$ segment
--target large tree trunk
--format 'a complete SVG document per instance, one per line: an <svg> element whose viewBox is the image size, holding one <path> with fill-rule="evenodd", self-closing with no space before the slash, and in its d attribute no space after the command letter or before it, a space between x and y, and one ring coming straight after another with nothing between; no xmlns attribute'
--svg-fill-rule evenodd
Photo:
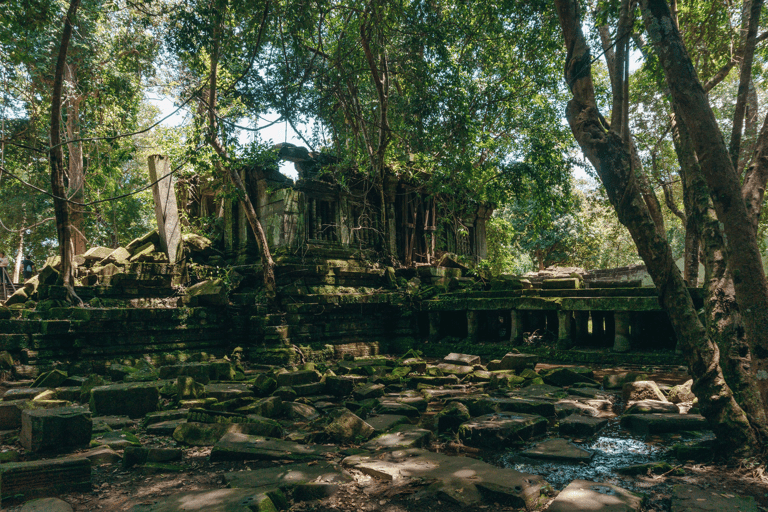
<svg viewBox="0 0 768 512"><path fill-rule="evenodd" d="M683 346L694 381L694 392L699 399L702 412L709 421L719 441L728 453L754 453L758 448L758 442L746 415L736 402L723 376L719 363L719 351L717 345L711 341L698 317L684 281L674 262L669 244L659 234L638 188L632 170L628 145L620 135L608 129L596 106L591 70L590 52L582 32L578 3L574 0L555 0L567 48L565 77L573 96L566 109L566 116L576 139L585 155L595 168L619 217L620 222L628 228L658 290L660 304L668 313L676 334Z"/></svg>
<svg viewBox="0 0 768 512"><path fill-rule="evenodd" d="M768 398L768 331L768 286L756 237L742 194L739 176L702 86L697 77L692 62L685 49L679 31L673 22L669 8L664 0L641 0L641 6L646 27L665 73L674 108L689 131L718 219L722 224L728 247L728 266L732 274L735 293L743 320L752 357L752 367L764 404Z"/></svg>
<svg viewBox="0 0 768 512"><path fill-rule="evenodd" d="M51 110L50 147L51 184L53 195L54 210L56 218L58 240L60 249L61 263L61 275L63 283L67 291L67 299L71 302L82 306L82 301L74 291L73 247L68 204L66 200L65 171L60 133L61 107L63 78L66 64L66 56L73 29L74 20L80 0L71 0L66 17L60 46L55 68Z"/></svg>
<svg viewBox="0 0 768 512"><path fill-rule="evenodd" d="M77 91L77 81L76 72L72 63L65 66L65 80L68 84L69 91L66 96L66 126L67 140L76 142L67 142L68 154L68 174L67 178L68 198L75 203L83 203L85 198L84 191L84 169L82 143L80 141L79 114L82 98ZM86 241L83 231L83 207L77 204L69 203L73 245L74 254L83 254L86 250Z"/></svg>

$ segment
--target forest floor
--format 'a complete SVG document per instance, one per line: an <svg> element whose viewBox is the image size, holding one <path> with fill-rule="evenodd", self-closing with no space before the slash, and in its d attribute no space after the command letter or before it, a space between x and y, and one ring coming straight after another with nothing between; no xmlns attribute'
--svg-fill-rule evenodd
<svg viewBox="0 0 768 512"><path fill-rule="evenodd" d="M591 462L574 464L549 461L537 461L521 457L518 450L486 450L468 447L445 435L435 437L430 445L423 446L429 451L483 460L493 465L542 476L552 486L549 499L539 504L538 510L544 510L571 481L579 479L612 484L645 496L640 511L672 511L673 499L680 496L681 489L696 488L701 495L700 501L708 502L715 498L754 497L753 510L768 511L768 479L763 472L766 466L748 461L735 465L678 461L670 453L669 448L676 443L696 443L712 438L711 433L678 432L656 436L638 436L620 428L621 397L613 392L610 396L614 411L608 413L611 422L595 436L571 441L596 453ZM297 463L293 460L230 462L210 462L211 446L184 448L184 462L175 469L146 467L125 468L119 463L94 465L92 469L92 492L60 495L75 511L123 511L142 505L148 507L162 498L178 494L227 488L227 476L237 472ZM451 512L461 510L520 510L488 499L467 508L440 494L422 492L429 482L410 479L380 479L351 468L344 468L351 479L335 486L332 496L309 500L299 500L288 494L290 511L310 511ZM673 470L657 475L649 474L623 476L614 470L623 465L664 460L670 464ZM683 383L688 376L679 369L658 367L649 372L649 378L660 384L670 386ZM136 432L144 446L171 448L181 447L169 436L152 436L137 428ZM357 445L344 445L339 452L327 455L328 462L340 463L345 456L359 452ZM629 368L609 368L596 371L595 379L600 381L605 374L623 372ZM191 505L183 510L220 510L203 504ZM15 450L24 455L18 444L0 446L0 451ZM2 509L11 512L21 512L22 504ZM292 428L290 421L281 421L287 432ZM554 367L538 365L537 372Z"/></svg>

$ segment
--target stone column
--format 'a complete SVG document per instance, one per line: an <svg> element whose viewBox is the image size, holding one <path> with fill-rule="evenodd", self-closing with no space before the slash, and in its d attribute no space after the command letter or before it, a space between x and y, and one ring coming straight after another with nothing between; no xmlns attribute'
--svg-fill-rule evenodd
<svg viewBox="0 0 768 512"><path fill-rule="evenodd" d="M586 311L574 311L575 326L574 327L573 340L575 345L582 345L586 343L588 336L588 329L589 313Z"/></svg>
<svg viewBox="0 0 768 512"><path fill-rule="evenodd" d="M512 310L510 316L510 343L517 346L522 338L523 334L523 315L521 311L517 310Z"/></svg>
<svg viewBox="0 0 768 512"><path fill-rule="evenodd" d="M557 310L558 326L558 334L557 349L569 349L572 345L571 312L569 311Z"/></svg>
<svg viewBox="0 0 768 512"><path fill-rule="evenodd" d="M615 317L614 312L605 312L605 336L603 346L608 347L612 347L615 337Z"/></svg>
<svg viewBox="0 0 768 512"><path fill-rule="evenodd" d="M150 180L154 183L152 187L156 216L160 238L161 250L166 253L171 263L176 262L181 239L181 227L179 221L177 201L172 176L170 176L170 158L162 155L150 155L148 159L148 164Z"/></svg>
<svg viewBox="0 0 768 512"><path fill-rule="evenodd" d="M630 327L631 317L629 312L616 312L614 315L615 333L614 340L613 351L618 352L625 352L629 351L631 347L630 338Z"/></svg>
<svg viewBox="0 0 768 512"><path fill-rule="evenodd" d="M467 337L469 341L474 342L478 342L479 330L479 318L480 312L472 310L467 310L466 314L467 320Z"/></svg>
<svg viewBox="0 0 768 512"><path fill-rule="evenodd" d="M431 311L428 313L429 321L429 342L435 342L439 340L440 332L440 311Z"/></svg>

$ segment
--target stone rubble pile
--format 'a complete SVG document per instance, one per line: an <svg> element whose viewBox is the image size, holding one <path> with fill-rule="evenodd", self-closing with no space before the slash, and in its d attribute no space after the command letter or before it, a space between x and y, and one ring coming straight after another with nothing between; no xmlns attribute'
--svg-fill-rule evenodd
<svg viewBox="0 0 768 512"><path fill-rule="evenodd" d="M621 427L644 434L709 429L697 412L689 382L672 388L660 386L637 373L610 374L598 383L592 370L579 367L539 367L535 356L513 353L484 365L478 356L451 353L441 361L428 361L412 350L401 357L348 357L337 362L307 363L299 366L243 368L234 358L215 359L205 354L156 366L146 359L110 364L101 375L70 375L56 368L33 379L3 382L7 389L0 404L0 428L20 436L16 449L0 453L0 486L2 504L89 490L91 465L120 465L124 471L185 472L190 450L209 446L211 463L261 462L262 468L225 472L225 488L189 492L181 491L151 503L136 503L130 511L180 511L193 500L216 502L216 510L287 510L293 503L329 499L348 485L370 485L373 501L376 483L413 486L414 510L422 500L441 500L470 509L495 505L535 510L550 502L548 511L582 510L573 504L588 498L593 510L640 510L643 497L613 484L575 480L558 494L542 477L496 466L467 455L512 450L527 458L575 464L588 463L594 454L572 442L596 435L609 422L618 420L611 397L619 392L626 406L620 420ZM656 467L626 467L625 474L652 472ZM680 489L680 499L691 503L693 490ZM680 448L681 457L696 456L696 447Z"/></svg>

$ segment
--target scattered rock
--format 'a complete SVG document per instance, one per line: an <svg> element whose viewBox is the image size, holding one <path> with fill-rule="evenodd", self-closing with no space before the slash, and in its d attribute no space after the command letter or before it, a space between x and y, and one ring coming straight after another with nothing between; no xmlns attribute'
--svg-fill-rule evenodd
<svg viewBox="0 0 768 512"><path fill-rule="evenodd" d="M560 420L559 427L559 435L575 437L590 437L594 435L609 422L606 418L595 417L578 414L573 414Z"/></svg>
<svg viewBox="0 0 768 512"><path fill-rule="evenodd" d="M624 412L624 414L644 414L655 413L678 414L680 413L679 407L675 404L670 402L654 400L642 400L637 402L630 402L627 408Z"/></svg>
<svg viewBox="0 0 768 512"><path fill-rule="evenodd" d="M700 431L709 430L709 426L706 420L703 416L691 414L677 414L652 413L648 414L628 414L623 416L621 420L621 426L636 433L643 435L650 434L658 434L670 432L691 431Z"/></svg>
<svg viewBox="0 0 768 512"><path fill-rule="evenodd" d="M354 443L359 444L369 439L374 433L374 428L352 412L346 411L341 415L330 423L325 429L325 433L334 441L342 443Z"/></svg>
<svg viewBox="0 0 768 512"><path fill-rule="evenodd" d="M452 353L443 358L443 361L446 363L452 364L460 366L470 366L479 365L481 362L481 358L478 356L456 353Z"/></svg>
<svg viewBox="0 0 768 512"><path fill-rule="evenodd" d="M550 505L546 511L551 512L576 512L580 511L601 512L632 512L640 510L643 500L641 496L609 483L598 483L582 480L574 480L564 489Z"/></svg>
<svg viewBox="0 0 768 512"><path fill-rule="evenodd" d="M90 411L82 407L60 407L52 409L27 409L23 411L20 439L22 445L26 450L34 452L49 450L59 450L78 447L87 446L91 439L92 422Z"/></svg>
<svg viewBox="0 0 768 512"><path fill-rule="evenodd" d="M668 401L675 404L685 402L692 402L696 398L692 391L693 380L689 380L683 384L672 387L667 396Z"/></svg>
<svg viewBox="0 0 768 512"><path fill-rule="evenodd" d="M127 383L94 387L91 391L90 408L94 415L114 415L123 414L133 418L142 418L148 413L156 411L158 407L159 393L156 385L147 383Z"/></svg>
<svg viewBox="0 0 768 512"><path fill-rule="evenodd" d="M198 510L208 512L228 512L243 511L274 512L278 510L267 494L262 493L255 489L242 488L244 489L219 489L178 493L162 498L151 504L144 504L136 505L129 509L129 512L177 512L193 510Z"/></svg>
<svg viewBox="0 0 768 512"><path fill-rule="evenodd" d="M564 439L550 439L537 444L521 453L521 455L531 458L551 460L556 460L572 462L585 462L590 460L593 456L593 452L582 448Z"/></svg>
<svg viewBox="0 0 768 512"><path fill-rule="evenodd" d="M337 451L337 447L330 447L314 445L302 445L295 442L231 432L226 434L215 444L210 456L211 462L238 460L309 460L325 458L326 454Z"/></svg>
<svg viewBox="0 0 768 512"><path fill-rule="evenodd" d="M664 402L668 401L655 382L651 381L637 381L633 382L624 383L622 390L622 398L625 403L632 401L655 400Z"/></svg>
<svg viewBox="0 0 768 512"><path fill-rule="evenodd" d="M461 425L458 431L459 438L467 445L475 447L495 449L517 445L534 437L546 433L547 420L540 416L528 414L519 414L503 412L490 414L475 418Z"/></svg>

